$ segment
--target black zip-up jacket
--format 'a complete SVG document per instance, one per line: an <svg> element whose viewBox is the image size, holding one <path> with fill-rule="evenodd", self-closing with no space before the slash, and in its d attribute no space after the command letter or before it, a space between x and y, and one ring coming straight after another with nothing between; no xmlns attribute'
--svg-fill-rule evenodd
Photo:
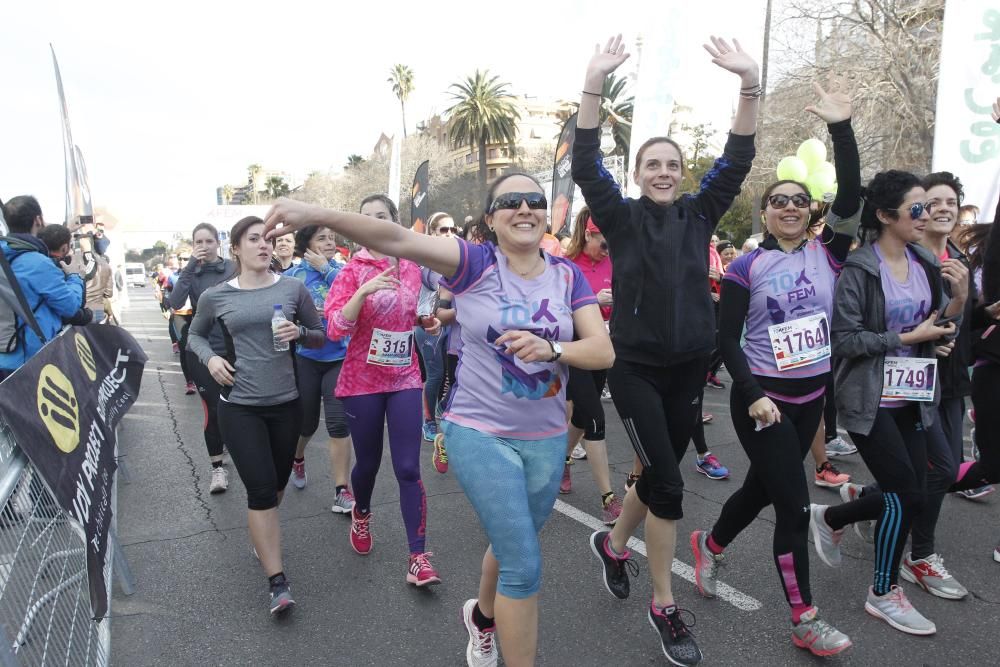
<svg viewBox="0 0 1000 667"><path fill-rule="evenodd" d="M614 267L612 282L613 306L610 328L617 359L654 366L669 366L710 354L715 345L715 315L707 281L708 247L713 231L740 191L755 155L754 135L729 135L724 152L703 179L698 194L679 196L672 205L662 206L644 196L638 200L624 197L616 183L603 166L599 145L599 129L577 129L573 151L572 175L583 194L595 223L607 240Z"/></svg>

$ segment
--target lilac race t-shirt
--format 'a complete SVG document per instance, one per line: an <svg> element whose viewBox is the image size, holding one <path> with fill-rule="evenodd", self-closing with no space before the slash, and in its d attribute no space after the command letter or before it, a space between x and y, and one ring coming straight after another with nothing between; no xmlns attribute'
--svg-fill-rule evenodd
<svg viewBox="0 0 1000 667"><path fill-rule="evenodd" d="M879 260L880 274L885 300L885 322L887 330L902 334L913 330L930 315L932 302L930 286L925 271L909 248L905 250L909 266L906 281L902 283L896 281L876 242L872 247ZM911 346L904 345L888 352L887 356L910 357L913 353ZM901 400L882 400L879 407L904 407L908 402Z"/></svg>
<svg viewBox="0 0 1000 667"><path fill-rule="evenodd" d="M787 253L780 250L759 248L734 260L723 278L742 286L750 292L750 300L747 314L744 351L751 372L758 376L795 379L814 377L830 371L830 358L803 366L779 371L775 359L769 329L772 325L788 323L803 317L821 313L826 316L825 340L829 343L829 324L832 317L834 284L843 266L827 250L819 239L812 239L794 252ZM814 396L802 397L810 401ZM787 401L791 397L779 397Z"/></svg>
<svg viewBox="0 0 1000 667"><path fill-rule="evenodd" d="M547 340L567 342L574 338L573 311L597 301L582 272L570 261L543 253L545 268L541 275L527 281L508 269L506 258L493 243L477 245L460 240L460 264L452 279L442 279L442 285L452 292L460 329L461 346L456 376L456 386L443 418L457 424L502 437L527 440L548 438L566 431L565 390L568 372L565 364L544 362L524 363L495 342L505 331L516 330L530 331Z"/></svg>

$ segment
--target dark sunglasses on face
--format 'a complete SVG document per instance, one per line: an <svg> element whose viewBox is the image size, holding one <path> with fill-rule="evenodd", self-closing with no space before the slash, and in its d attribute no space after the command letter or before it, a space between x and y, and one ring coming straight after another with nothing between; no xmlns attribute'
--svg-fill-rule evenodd
<svg viewBox="0 0 1000 667"><path fill-rule="evenodd" d="M455 226L442 226L437 228L437 235L450 234L455 234Z"/></svg>
<svg viewBox="0 0 1000 667"><path fill-rule="evenodd" d="M501 209L510 210L515 210L521 207L522 202L526 202L529 209L536 210L545 210L547 207L547 201L545 195L541 193L531 193L509 192L500 195L496 197L490 206L488 213L492 214L496 211Z"/></svg>
<svg viewBox="0 0 1000 667"><path fill-rule="evenodd" d="M896 211L908 210L912 220L916 220L920 218L925 210L929 211L929 207L926 203L916 202L907 209L903 208L890 209Z"/></svg>
<svg viewBox="0 0 1000 667"><path fill-rule="evenodd" d="M768 197L767 201L772 208L779 209L785 208L790 200L797 208L808 208L810 204L810 197L803 193L797 193L790 196L783 194L775 194Z"/></svg>
<svg viewBox="0 0 1000 667"><path fill-rule="evenodd" d="M600 249L605 252L607 252L609 248L609 247L606 241L602 241L600 244Z"/></svg>

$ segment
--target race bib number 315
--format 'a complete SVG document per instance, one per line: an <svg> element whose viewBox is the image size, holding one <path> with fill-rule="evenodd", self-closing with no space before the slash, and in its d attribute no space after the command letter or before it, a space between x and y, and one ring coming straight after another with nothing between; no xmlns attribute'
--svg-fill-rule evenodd
<svg viewBox="0 0 1000 667"><path fill-rule="evenodd" d="M885 357L883 368L883 389L881 399L886 400L904 400L922 402L933 401L936 381L937 359L929 358Z"/></svg>
<svg viewBox="0 0 1000 667"><path fill-rule="evenodd" d="M411 346L412 340L412 331L399 332L387 331L375 328L373 331L367 359L367 363L381 366L404 367L409 366L412 362Z"/></svg>
<svg viewBox="0 0 1000 667"><path fill-rule="evenodd" d="M768 331L776 364L778 370L783 371L806 366L828 359L831 355L831 348L828 321L823 312L786 322L769 326Z"/></svg>

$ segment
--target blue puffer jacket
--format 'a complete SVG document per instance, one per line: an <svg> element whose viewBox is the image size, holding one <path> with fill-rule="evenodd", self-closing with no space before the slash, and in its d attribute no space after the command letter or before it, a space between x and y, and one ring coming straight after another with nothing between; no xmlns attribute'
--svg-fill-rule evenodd
<svg viewBox="0 0 1000 667"><path fill-rule="evenodd" d="M49 340L61 330L63 318L71 318L83 306L84 284L79 275L66 275L49 257L44 243L29 234L13 234L0 242L0 249L4 253L45 337ZM0 369L15 370L22 365L42 347L41 341L30 327L25 327L16 349L10 353L0 353Z"/></svg>

